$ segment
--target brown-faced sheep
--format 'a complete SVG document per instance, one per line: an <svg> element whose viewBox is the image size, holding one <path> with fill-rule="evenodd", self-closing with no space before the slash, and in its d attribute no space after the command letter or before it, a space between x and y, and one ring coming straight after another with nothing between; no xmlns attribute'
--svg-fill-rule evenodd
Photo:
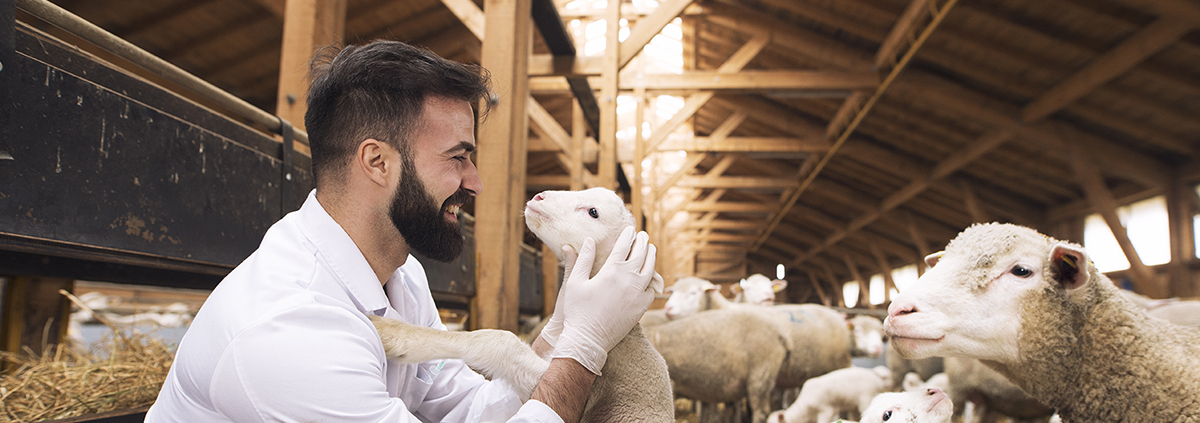
<svg viewBox="0 0 1200 423"><path fill-rule="evenodd" d="M1004 224L985 224L969 227L947 245L945 252L926 258L931 267L917 283L900 294L890 305L886 328L896 350L907 357L958 356L980 359L1044 404L1056 409L1065 422L1200 422L1200 331L1152 317L1126 299L1105 275L1099 273L1081 246L1056 240L1027 228Z"/></svg>

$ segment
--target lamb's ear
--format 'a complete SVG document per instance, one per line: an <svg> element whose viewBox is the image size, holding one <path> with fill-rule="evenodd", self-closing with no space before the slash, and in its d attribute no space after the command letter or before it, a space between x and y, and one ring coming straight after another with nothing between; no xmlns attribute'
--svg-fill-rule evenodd
<svg viewBox="0 0 1200 423"><path fill-rule="evenodd" d="M741 284L743 282L745 282L745 279L742 279L741 282L735 284L731 284L729 289L731 293L732 294L736 295L742 292L743 288Z"/></svg>
<svg viewBox="0 0 1200 423"><path fill-rule="evenodd" d="M774 292L779 292L786 288L787 284L787 280L777 279L772 282L772 288Z"/></svg>
<svg viewBox="0 0 1200 423"><path fill-rule="evenodd" d="M670 293L669 288L665 288L665 283L663 278L659 273L655 272L652 277L650 284L650 287L658 294Z"/></svg>
<svg viewBox="0 0 1200 423"><path fill-rule="evenodd" d="M945 253L943 250L938 252L927 255L924 260L928 267L934 267L940 259Z"/></svg>
<svg viewBox="0 0 1200 423"><path fill-rule="evenodd" d="M1090 278L1088 257L1084 251L1078 247L1063 243L1056 244L1050 253L1049 260L1050 277L1065 289L1070 290L1078 288L1086 284Z"/></svg>

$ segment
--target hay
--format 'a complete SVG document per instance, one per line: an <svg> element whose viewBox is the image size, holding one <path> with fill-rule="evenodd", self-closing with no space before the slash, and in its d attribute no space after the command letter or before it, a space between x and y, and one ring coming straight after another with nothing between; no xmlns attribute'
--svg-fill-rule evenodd
<svg viewBox="0 0 1200 423"><path fill-rule="evenodd" d="M173 360L173 354L170 347L154 336L115 326L104 320L113 330L112 334L97 342L86 352L63 345L51 346L39 357L26 347L22 354L0 352L0 361L8 362L15 370L0 376L0 421L39 421L148 406L154 402ZM64 291L60 291L73 300L78 301Z"/></svg>

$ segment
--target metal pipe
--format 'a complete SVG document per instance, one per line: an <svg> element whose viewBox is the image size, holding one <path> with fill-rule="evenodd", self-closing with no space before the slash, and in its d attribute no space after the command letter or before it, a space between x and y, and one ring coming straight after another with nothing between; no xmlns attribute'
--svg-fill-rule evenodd
<svg viewBox="0 0 1200 423"><path fill-rule="evenodd" d="M165 79L181 86L216 103L237 115L264 126L275 133L279 133L282 127L281 118L265 111L211 84L117 36L46 0L16 0L17 7L41 19L76 35ZM296 140L306 145L309 143L307 133L295 129L294 134Z"/></svg>

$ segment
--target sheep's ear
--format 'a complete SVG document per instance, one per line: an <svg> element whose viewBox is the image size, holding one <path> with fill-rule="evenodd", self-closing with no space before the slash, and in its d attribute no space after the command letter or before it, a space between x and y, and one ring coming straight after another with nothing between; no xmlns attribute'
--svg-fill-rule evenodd
<svg viewBox="0 0 1200 423"><path fill-rule="evenodd" d="M669 293L668 288L665 288L665 283L662 277L659 273L655 272L652 277L650 284L650 287L658 294Z"/></svg>
<svg viewBox="0 0 1200 423"><path fill-rule="evenodd" d="M786 288L787 284L787 280L777 279L772 282L772 288L774 292L779 292Z"/></svg>
<svg viewBox="0 0 1200 423"><path fill-rule="evenodd" d="M925 257L925 262L928 267L934 267L940 259L945 253L944 251L938 251L940 252L933 253Z"/></svg>
<svg viewBox="0 0 1200 423"><path fill-rule="evenodd" d="M1049 261L1050 277L1065 289L1072 290L1080 287L1086 284L1090 278L1088 257L1083 250L1069 244L1059 243L1050 252Z"/></svg>
<svg viewBox="0 0 1200 423"><path fill-rule="evenodd" d="M740 283L730 285L730 293L736 295L742 292L743 288L741 284L741 282L738 282ZM745 279L743 279L742 282L745 282Z"/></svg>

